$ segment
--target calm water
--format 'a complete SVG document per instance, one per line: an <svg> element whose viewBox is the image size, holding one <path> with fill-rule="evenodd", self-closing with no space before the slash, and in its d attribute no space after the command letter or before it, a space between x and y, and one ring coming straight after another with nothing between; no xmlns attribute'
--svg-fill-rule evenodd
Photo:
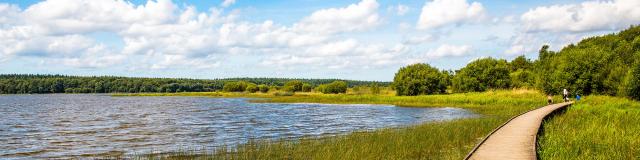
<svg viewBox="0 0 640 160"><path fill-rule="evenodd" d="M250 139L264 139L295 138L303 136L330 136L349 132L407 125L428 121L448 120L473 116L471 112L456 108L407 108L382 105L335 105L313 104L272 104L250 103L241 98L158 97L111 97L107 95L10 95L0 96L0 158L16 158L20 159L41 158L63 158L123 154L176 151L183 149L211 148L225 144L234 144L243 143Z"/></svg>

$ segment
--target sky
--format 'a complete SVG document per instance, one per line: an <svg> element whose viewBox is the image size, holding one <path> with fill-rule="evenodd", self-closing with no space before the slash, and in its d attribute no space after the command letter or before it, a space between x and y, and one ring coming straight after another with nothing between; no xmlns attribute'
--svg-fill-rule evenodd
<svg viewBox="0 0 640 160"><path fill-rule="evenodd" d="M415 63L426 63L443 70L456 70L476 59L486 57L503 58L509 60L521 55L535 60L542 45L550 45L553 51L588 37L614 33L640 22L640 0L517 0L333 0L156 0L44 0L0 0L0 74L57 74L91 76L107 75L137 77L162 77L207 79L241 77L316 78L332 78L358 80L391 81L398 68Z"/></svg>

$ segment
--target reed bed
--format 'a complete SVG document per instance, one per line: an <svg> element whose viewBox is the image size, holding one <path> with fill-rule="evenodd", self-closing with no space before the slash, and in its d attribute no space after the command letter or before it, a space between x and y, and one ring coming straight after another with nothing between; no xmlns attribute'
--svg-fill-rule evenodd
<svg viewBox="0 0 640 160"><path fill-rule="evenodd" d="M640 102L629 100L624 98L620 98L603 96L588 96L566 110L564 114L557 116L544 122L543 132L540 135L538 152L540 159L640 159Z"/></svg>

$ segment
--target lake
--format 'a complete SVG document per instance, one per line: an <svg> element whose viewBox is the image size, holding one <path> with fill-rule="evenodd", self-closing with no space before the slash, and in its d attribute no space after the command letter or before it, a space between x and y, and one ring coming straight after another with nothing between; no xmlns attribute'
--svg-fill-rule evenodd
<svg viewBox="0 0 640 160"><path fill-rule="evenodd" d="M250 139L265 139L298 138L306 136L332 136L358 131L364 131L390 127L400 127L424 122L449 120L476 116L471 111L457 108L415 108L397 107L390 105L339 105L300 103L290 104L266 103L251 103L244 98L167 97L112 97L108 95L76 94L51 94L47 95L0 95L0 158L18 159L98 157L107 155L173 152L186 149L208 149L221 146L245 143Z"/></svg>

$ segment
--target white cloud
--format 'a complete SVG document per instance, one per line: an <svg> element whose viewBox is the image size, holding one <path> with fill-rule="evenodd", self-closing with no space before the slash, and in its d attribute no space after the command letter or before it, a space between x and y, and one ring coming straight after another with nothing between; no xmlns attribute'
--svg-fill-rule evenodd
<svg viewBox="0 0 640 160"><path fill-rule="evenodd" d="M86 68L99 68L122 64L127 68L137 69L214 68L224 65L223 59L234 54L245 54L256 55L262 59L262 65L271 65L281 67L352 68L371 68L399 64L406 60L405 55L411 50L403 44L387 45L363 43L342 33L368 31L382 23L378 13L379 4L374 0L366 0L341 8L331 8L318 10L291 25L282 25L269 20L259 23L236 20L238 12L231 12L224 15L222 10L214 8L202 13L192 6L179 6L168 0L149 1L142 5L137 5L121 0L97 0L93 1L71 0L48 0L37 3L22 10L16 6L0 5L0 21L11 22L0 26L0 59L9 59L14 56L27 56L56 61L71 67ZM111 46L91 35L95 33L109 33L122 40L121 46Z"/></svg>
<svg viewBox="0 0 640 160"><path fill-rule="evenodd" d="M431 35L424 35L422 36L413 36L406 38L403 40L403 44L412 45L416 45L425 43L430 42L432 42L438 39L438 37Z"/></svg>
<svg viewBox="0 0 640 160"><path fill-rule="evenodd" d="M237 1L235 0L223 0L222 4L221 5L221 6L226 7L228 7L232 5Z"/></svg>
<svg viewBox="0 0 640 160"><path fill-rule="evenodd" d="M397 15L402 16L408 13L410 9L408 6L404 5L398 5L395 7L396 13Z"/></svg>
<svg viewBox="0 0 640 160"><path fill-rule="evenodd" d="M507 54L510 55L521 55L527 52L527 50L526 50L524 45L521 44L517 44L512 46L504 52Z"/></svg>
<svg viewBox="0 0 640 160"><path fill-rule="evenodd" d="M377 12L379 5L375 0L363 0L356 4L352 4L344 8L335 8L325 9L313 12L310 16L306 17L294 26L296 30L305 32L328 33L334 33L350 31L360 31L370 29L377 26L382 22Z"/></svg>
<svg viewBox="0 0 640 160"><path fill-rule="evenodd" d="M539 7L532 9L525 13L520 18L525 30L531 32L541 31L562 32L583 32L603 30L616 30L624 28L630 25L640 23L640 1L636 0L615 0L611 1L588 1L578 4L556 5Z"/></svg>
<svg viewBox="0 0 640 160"><path fill-rule="evenodd" d="M16 23L16 22L14 21L19 20L19 13L21 12L19 7L15 5L8 4L4 4L0 3L0 25L8 25Z"/></svg>
<svg viewBox="0 0 640 160"><path fill-rule="evenodd" d="M444 44L437 47L439 48L429 50L426 54L426 58L431 59L429 60L434 60L447 57L458 57L467 56L470 52L471 50L471 46L467 45L454 45Z"/></svg>
<svg viewBox="0 0 640 160"><path fill-rule="evenodd" d="M417 25L417 29L431 29L440 27L451 24L459 25L465 23L478 22L485 18L486 16L485 10L481 3L477 2L467 3L467 0L436 0L426 3L423 7Z"/></svg>

